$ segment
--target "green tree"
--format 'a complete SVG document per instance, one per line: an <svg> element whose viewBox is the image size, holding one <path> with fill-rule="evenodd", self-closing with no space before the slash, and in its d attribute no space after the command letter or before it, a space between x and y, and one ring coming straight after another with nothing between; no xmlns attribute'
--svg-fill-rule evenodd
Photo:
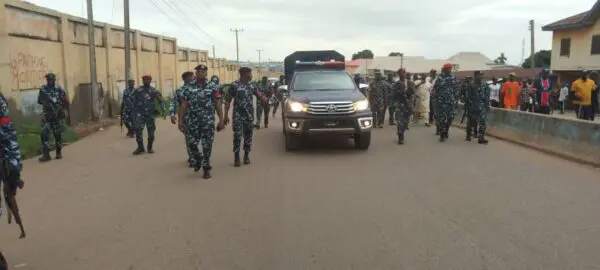
<svg viewBox="0 0 600 270"><path fill-rule="evenodd" d="M494 61L495 64L505 65L507 60L507 58L506 58L504 53L501 53L499 57L497 57Z"/></svg>
<svg viewBox="0 0 600 270"><path fill-rule="evenodd" d="M403 56L403 53L397 52L392 52L387 56Z"/></svg>
<svg viewBox="0 0 600 270"><path fill-rule="evenodd" d="M368 49L365 49L363 50L353 54L352 56L352 60L361 59L373 59L374 57L374 55L372 51Z"/></svg>
<svg viewBox="0 0 600 270"><path fill-rule="evenodd" d="M534 54L535 63L535 67L532 68L542 68L549 67L550 67L551 63L551 50L540 50ZM526 58L522 65L523 68L531 68L531 56L527 57L529 58Z"/></svg>

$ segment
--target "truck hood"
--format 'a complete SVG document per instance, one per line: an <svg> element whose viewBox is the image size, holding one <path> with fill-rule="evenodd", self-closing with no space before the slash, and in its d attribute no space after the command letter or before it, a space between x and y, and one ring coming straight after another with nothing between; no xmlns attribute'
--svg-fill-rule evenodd
<svg viewBox="0 0 600 270"><path fill-rule="evenodd" d="M341 101L350 101L354 102L364 100L365 96L357 90L332 90L330 91L293 91L290 96L290 99L296 101L304 103L313 102Z"/></svg>

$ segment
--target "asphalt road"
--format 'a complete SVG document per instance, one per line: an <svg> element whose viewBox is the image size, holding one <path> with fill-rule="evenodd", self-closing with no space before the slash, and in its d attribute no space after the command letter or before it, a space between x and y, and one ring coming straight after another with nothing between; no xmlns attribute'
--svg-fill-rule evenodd
<svg viewBox="0 0 600 270"><path fill-rule="evenodd" d="M486 146L464 142L462 130L452 130L449 142L439 143L430 128L414 127L407 133L407 145L396 146L392 127L375 131L372 147L366 152L355 151L348 145L325 142L318 143L324 150L315 147L296 153L285 153L279 122L256 133L252 166L232 168L231 133L229 129L217 135L213 159L213 179L206 180L186 167L183 138L169 122L159 120L155 155L131 156L135 141L123 138L117 126L93 135L66 148L65 159L44 164L31 160L24 162L26 187L18 196L28 237L18 240L18 227L8 226L4 216L0 225L0 244L11 265L23 269L97 270L118 269L487 269L600 269L600 263L600 182L599 171L497 140Z"/></svg>

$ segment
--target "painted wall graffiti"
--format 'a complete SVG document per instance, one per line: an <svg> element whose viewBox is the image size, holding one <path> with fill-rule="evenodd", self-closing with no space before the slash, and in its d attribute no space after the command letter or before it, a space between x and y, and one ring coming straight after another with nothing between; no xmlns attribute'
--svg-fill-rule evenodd
<svg viewBox="0 0 600 270"><path fill-rule="evenodd" d="M49 72L47 60L45 56L39 56L26 53L13 53L11 56L11 72L13 91L32 89L37 89L46 82L44 76ZM57 75L57 80L60 78Z"/></svg>

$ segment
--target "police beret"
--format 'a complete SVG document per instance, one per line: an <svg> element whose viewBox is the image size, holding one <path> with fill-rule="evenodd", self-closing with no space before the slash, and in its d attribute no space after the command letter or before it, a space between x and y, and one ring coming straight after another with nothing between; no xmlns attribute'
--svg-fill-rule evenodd
<svg viewBox="0 0 600 270"><path fill-rule="evenodd" d="M199 65L194 68L197 71L206 71L208 70L207 66L206 66L202 64Z"/></svg>
<svg viewBox="0 0 600 270"><path fill-rule="evenodd" d="M483 73L484 72L477 70L479 71L474 71L474 75L477 76L478 75L482 75Z"/></svg>
<svg viewBox="0 0 600 270"><path fill-rule="evenodd" d="M56 79L56 75L53 73L47 73L45 76L46 79Z"/></svg>
<svg viewBox="0 0 600 270"><path fill-rule="evenodd" d="M152 79L152 76L150 75L144 75L143 74L142 79Z"/></svg>

